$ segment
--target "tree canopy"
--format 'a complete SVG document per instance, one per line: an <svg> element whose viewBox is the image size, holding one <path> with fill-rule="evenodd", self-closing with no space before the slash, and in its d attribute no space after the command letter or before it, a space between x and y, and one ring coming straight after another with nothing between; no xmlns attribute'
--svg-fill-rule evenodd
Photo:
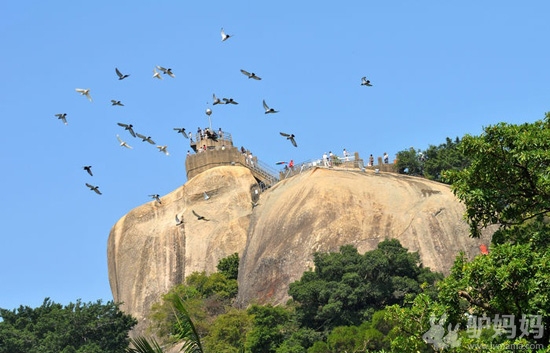
<svg viewBox="0 0 550 353"><path fill-rule="evenodd" d="M452 185L453 192L467 207L466 215L473 236L479 236L481 229L489 225L496 224L504 227L520 224L539 215L546 215L550 210L550 113L546 113L545 119L519 125L502 123L486 127L480 136L465 135L461 144L461 152L472 161L469 167L459 170L446 172L444 176Z"/></svg>
<svg viewBox="0 0 550 353"><path fill-rule="evenodd" d="M453 140L447 137L445 142L437 146L431 145L424 151L412 147L406 150L397 152L397 166L398 172L404 174L422 176L429 179L441 182L446 182L443 178L443 172L449 170L461 170L469 165L469 160L468 156L464 155L460 148L461 140L457 137Z"/></svg>
<svg viewBox="0 0 550 353"><path fill-rule="evenodd" d="M300 280L290 284L289 293L298 304L297 311L303 325L318 331L329 330L337 326L358 325L376 310L382 309L387 305L398 304L402 302L406 294L422 292L421 286L424 282L430 285L443 276L422 267L418 253L410 253L395 239L379 242L377 249L360 255L352 245L342 246L339 253L314 253L314 259L315 269L304 273Z"/></svg>
<svg viewBox="0 0 550 353"><path fill-rule="evenodd" d="M56 303L46 298L41 306L37 308L22 306L15 310L0 309L0 353L77 353L124 352L128 344L128 333L137 322L135 319L119 310L119 305L112 302L103 305L100 300L95 303L83 303L79 301L64 306Z"/></svg>

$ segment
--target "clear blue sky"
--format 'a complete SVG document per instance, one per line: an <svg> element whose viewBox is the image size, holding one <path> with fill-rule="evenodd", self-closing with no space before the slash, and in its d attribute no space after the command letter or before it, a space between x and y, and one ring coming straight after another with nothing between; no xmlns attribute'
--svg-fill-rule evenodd
<svg viewBox="0 0 550 353"><path fill-rule="evenodd" d="M0 250L0 307L12 309L22 305L39 306L45 297L64 304L77 301L111 300L106 258L108 233L117 220L130 210L149 201L148 194L166 194L186 182L184 163L189 142L172 130L175 126L194 131L209 124L204 111L210 102L213 127L231 132L236 145L248 147L261 161L274 167L278 160L298 162L318 158L330 150L339 155L344 148L361 156L391 154L412 147L423 149L466 133L479 134L484 126L500 122L521 123L541 119L550 108L550 55L548 18L550 2L542 1L392 1L307 2L295 1L206 2L168 1L5 1L0 7L1 68L0 105L3 126L1 155L2 195ZM170 157L158 152L155 147L130 136L115 123L132 123L136 131L151 136L159 144L168 145ZM152 70L157 65L172 68L176 78L153 79ZM234 98L240 105L212 106L212 94ZM279 131L295 133L298 149L279 135ZM75 92L75 88L91 88L92 103ZM248 80L239 69L255 72L263 81ZM135 148L128 151L117 144L116 133ZM280 113L264 115L262 99ZM132 75L121 82L116 78L115 68ZM103 195L95 195L85 184L98 185ZM219 28L234 36L222 43ZM54 115L67 112L67 127ZM360 86L363 75L372 81L373 87ZM122 100L124 107L111 107L110 99ZM93 178L81 168L92 164Z"/></svg>

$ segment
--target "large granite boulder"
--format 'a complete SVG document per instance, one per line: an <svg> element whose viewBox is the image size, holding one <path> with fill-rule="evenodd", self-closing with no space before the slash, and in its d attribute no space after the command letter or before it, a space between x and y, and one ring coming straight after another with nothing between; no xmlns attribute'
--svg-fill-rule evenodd
<svg viewBox="0 0 550 353"><path fill-rule="evenodd" d="M337 251L341 245L352 244L362 253L375 248L380 241L386 238L396 238L411 251L418 251L424 265L447 274L456 255L462 250L471 256L479 253L479 244L489 242L489 236L479 239L469 239L467 225L463 219L464 207L453 195L448 186L420 178L394 174L318 168L309 170L280 182L260 195L256 193L258 186L251 172L246 167L222 166L207 170L190 179L186 184L161 198L162 204L152 201L133 210L119 220L111 230L108 243L108 257L109 277L115 301L124 303L122 309L136 317L140 323L133 333L141 334L148 323L147 318L151 305L172 287L182 282L186 276L195 271L214 272L219 260L237 251L240 255L238 306L244 307L252 301L263 303L284 303L288 298L288 285L301 277L302 273L313 266L312 254L317 251ZM193 215L192 209L211 220L201 222ZM183 218L184 224L177 227L175 219L176 213ZM253 209L250 201L259 196L258 205ZM205 200L204 191L210 196Z"/></svg>

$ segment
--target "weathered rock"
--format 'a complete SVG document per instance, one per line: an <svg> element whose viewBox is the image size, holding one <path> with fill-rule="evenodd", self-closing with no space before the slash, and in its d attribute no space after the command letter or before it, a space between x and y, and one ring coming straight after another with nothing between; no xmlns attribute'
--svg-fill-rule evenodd
<svg viewBox="0 0 550 353"><path fill-rule="evenodd" d="M313 252L338 251L341 245L352 244L362 253L375 249L378 243L386 238L396 238L410 251L418 251L424 266L447 274L457 254L462 250L470 255L479 253L478 244L488 241L487 237L477 240L468 237L468 226L463 220L464 208L454 196L447 185L420 178L388 173L361 172L323 169L315 169L279 183L268 192L263 194L259 206L255 209L248 234L248 239L239 270L239 291L237 303L245 307L250 301L282 303L288 299L287 290L290 283L300 278L303 272L313 266L312 257Z"/></svg>
<svg viewBox="0 0 550 353"><path fill-rule="evenodd" d="M122 309L136 317L140 322L133 334L140 334L146 326L150 306L172 287L194 271L215 272L218 260L238 251L240 256L238 304L243 307L252 301L282 303L288 299L287 290L290 283L300 278L303 272L312 266L312 253L318 251L337 251L341 245L352 244L362 253L375 248L380 241L386 238L396 238L411 251L418 251L425 266L447 273L460 250L472 255L479 253L478 244L488 243L488 238L472 239L468 237L468 227L463 218L464 208L445 185L423 179L396 174L322 169L314 169L282 181L262 194L257 207L251 208L252 189L256 182L248 168L233 166L211 168L194 177L183 186L163 197L161 206L153 201L134 209L118 221L111 231L108 244L109 277L115 301L124 303ZM175 225L174 215L183 213L185 224L179 227ZM210 222L199 221L192 215L192 210L211 219ZM210 195L210 199L203 200L204 190Z"/></svg>
<svg viewBox="0 0 550 353"><path fill-rule="evenodd" d="M250 200L250 188L257 183L246 167L222 167L212 169L191 179L183 186L161 198L162 205L152 201L134 209L120 219L111 230L108 242L108 260L109 278L114 300L125 304L120 308L138 319L139 323L133 333L141 334L147 325L147 316L153 303L158 302L161 296L175 285L183 282L184 278L195 271L215 272L219 260L236 252L242 254L245 245L251 207ZM211 221L200 221L193 215L192 209ZM176 227L175 214L184 219L184 224ZM204 191L209 195L210 199L204 200Z"/></svg>

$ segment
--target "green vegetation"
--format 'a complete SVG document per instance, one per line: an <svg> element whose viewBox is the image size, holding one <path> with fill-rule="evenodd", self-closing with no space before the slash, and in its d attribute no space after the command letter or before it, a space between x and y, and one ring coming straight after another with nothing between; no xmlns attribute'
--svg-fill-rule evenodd
<svg viewBox="0 0 550 353"><path fill-rule="evenodd" d="M137 321L119 310L119 305L110 302L103 304L99 301L95 303L82 303L78 301L65 306L55 303L47 297L41 306L35 309L21 305L17 310L0 309L0 353L77 353L124 352L128 344L128 333Z"/></svg>
<svg viewBox="0 0 550 353"><path fill-rule="evenodd" d="M436 280L444 277L421 266L418 253L409 253L396 239L382 241L375 250L360 255L353 246L342 246L339 253L314 253L315 270L304 273L300 280L290 285L289 293L298 305L296 310L302 325L323 332L339 326L359 325L377 310L383 309L386 305L401 304L406 295L420 293L422 284L426 288L433 285Z"/></svg>
<svg viewBox="0 0 550 353"><path fill-rule="evenodd" d="M454 141L447 137L446 142L437 146L431 145L424 151L411 148L397 153L397 166L398 172L404 174L422 176L429 179L441 182L447 182L443 177L444 172L450 170L462 170L469 165L470 160L461 150L461 145L462 141L457 137Z"/></svg>
<svg viewBox="0 0 550 353"><path fill-rule="evenodd" d="M480 137L467 136L438 146L431 146L423 152L412 149L399 155L400 171L451 183L452 190L466 206L466 218L471 226L471 236L478 236L484 227L495 224L499 227L492 240L489 253L469 259L463 254L458 256L449 276L445 278L422 267L417 253L410 253L395 240L384 240L375 250L362 255L352 246L343 246L338 253L314 253L314 269L305 272L301 279L290 285L289 293L293 299L285 305L276 307L255 304L245 310L232 308L212 319L203 336L205 352L335 353L340 352L503 352L513 350L548 352L550 319L550 223L547 217L550 205L550 143L549 114L544 121L520 125L500 124L486 128Z"/></svg>
<svg viewBox="0 0 550 353"><path fill-rule="evenodd" d="M151 318L154 323L152 332L160 341L142 337L131 340L127 353L160 353L173 343L183 344L181 351L197 353L357 353L506 352L511 351L550 352L550 173L550 113L543 120L521 125L502 124L486 127L481 136L466 136L422 152L411 149L398 154L400 171L449 182L454 193L466 206L465 218L470 225L470 235L477 238L488 225L496 227L488 253L470 259L460 253L446 278L423 267L418 254L409 252L396 240L383 240L374 251L361 254L351 245L342 246L337 253L313 253L314 268L305 272L299 280L290 284L289 294L292 298L287 304L278 306L254 304L245 309L234 308L237 285L239 258L234 254L220 261L217 274L194 273L164 296L153 308ZM116 305L72 305L65 307L47 301L39 309L21 308L17 311L0 310L0 352L121 352L128 346L127 333L136 321L121 314Z"/></svg>

